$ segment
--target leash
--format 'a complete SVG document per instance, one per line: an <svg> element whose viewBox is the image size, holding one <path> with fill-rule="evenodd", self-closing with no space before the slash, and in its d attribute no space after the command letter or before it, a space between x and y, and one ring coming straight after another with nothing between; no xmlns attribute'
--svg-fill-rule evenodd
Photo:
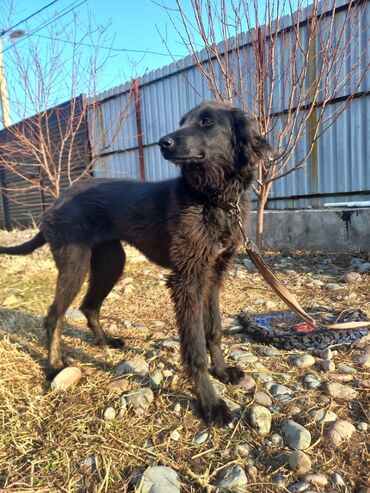
<svg viewBox="0 0 370 493"><path fill-rule="evenodd" d="M228 211L230 216L234 218L242 234L246 250L250 258L262 276L272 289L285 303L293 311L308 324L315 328L317 325L317 321L304 310L297 299L279 280L274 273L269 267L262 257L257 246L252 239L248 237L244 231L239 204L239 199L236 203L228 202ZM370 322L345 322L343 323L336 323L327 325L326 327L333 330L340 329L352 329L370 326Z"/></svg>

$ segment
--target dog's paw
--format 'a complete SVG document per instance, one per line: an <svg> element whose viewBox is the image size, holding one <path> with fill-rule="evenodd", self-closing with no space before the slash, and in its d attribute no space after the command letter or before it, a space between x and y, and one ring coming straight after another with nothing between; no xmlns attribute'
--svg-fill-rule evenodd
<svg viewBox="0 0 370 493"><path fill-rule="evenodd" d="M240 368L233 366L228 366L230 367L226 367L222 373L217 373L215 372L216 377L223 383L227 384L229 383L234 384L238 384L244 377L244 373Z"/></svg>
<svg viewBox="0 0 370 493"><path fill-rule="evenodd" d="M223 427L229 424L232 420L232 414L230 410L226 404L222 399L218 399L215 403L205 406L200 409L200 413L202 418L205 422L209 424L213 424L220 427Z"/></svg>
<svg viewBox="0 0 370 493"><path fill-rule="evenodd" d="M113 338L109 337L111 338L107 338L107 345L112 348L122 349L125 345L125 343L123 339L117 338Z"/></svg>

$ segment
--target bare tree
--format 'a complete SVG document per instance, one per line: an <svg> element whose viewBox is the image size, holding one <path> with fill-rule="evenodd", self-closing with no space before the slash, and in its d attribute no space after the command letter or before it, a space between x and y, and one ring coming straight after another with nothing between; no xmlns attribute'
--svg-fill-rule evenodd
<svg viewBox="0 0 370 493"><path fill-rule="evenodd" d="M359 96L363 80L369 69L369 36L364 46L360 34L369 29L364 11L367 3L361 1L313 0L312 4L304 9L302 0L295 3L277 0L266 0L262 7L259 0L220 1L212 0L191 0L192 11L190 16L185 12L181 0L177 0L177 12L167 8L167 12L175 29L188 49L214 97L238 104L256 118L261 132L269 137L273 144L275 152L268 161L259 163L257 178L253 188L257 198L257 225L256 242L262 247L264 223L264 212L273 182L303 167L317 151L317 140L338 118L354 98ZM335 102L335 111L326 111Z"/></svg>
<svg viewBox="0 0 370 493"><path fill-rule="evenodd" d="M37 190L42 209L61 193L62 189L90 175L97 156L92 156L87 131L87 123L89 108L91 117L89 127L92 134L99 114L99 102L96 98L97 90L102 90L100 78L109 60L112 56L108 27L96 24L93 18L81 18L73 11L66 19L61 20L58 14L48 19L49 31L42 30L42 35L31 31L27 41L11 43L3 56L11 70L9 79L10 111L17 123L9 126L0 135L0 165L5 171L8 178L1 188L9 200L26 203L30 190ZM108 135L100 136L105 142L98 146L102 153L118 137L130 109L130 92L115 117ZM62 99L67 99L67 103L59 104ZM12 25L11 18L7 22Z"/></svg>

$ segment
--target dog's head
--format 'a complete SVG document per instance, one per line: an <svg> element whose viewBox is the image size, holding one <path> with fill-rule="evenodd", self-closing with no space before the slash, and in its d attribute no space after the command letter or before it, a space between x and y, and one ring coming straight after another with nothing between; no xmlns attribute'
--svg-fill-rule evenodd
<svg viewBox="0 0 370 493"><path fill-rule="evenodd" d="M254 123L243 110L228 105L219 101L203 102L186 114L181 120L179 129L161 138L159 144L163 157L180 166L183 172L189 172L193 169L208 171L215 175L219 171L223 178L238 175L248 184L252 179L259 160L267 157L271 151L271 147L268 141L258 132Z"/></svg>

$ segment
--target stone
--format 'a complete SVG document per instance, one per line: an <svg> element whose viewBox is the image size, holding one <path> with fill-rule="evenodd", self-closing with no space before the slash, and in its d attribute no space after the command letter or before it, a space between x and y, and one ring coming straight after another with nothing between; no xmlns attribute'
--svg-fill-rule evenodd
<svg viewBox="0 0 370 493"><path fill-rule="evenodd" d="M276 446L280 446L281 445L283 440L281 435L280 435L276 433L274 434L272 434L271 437L270 442L271 440L272 445Z"/></svg>
<svg viewBox="0 0 370 493"><path fill-rule="evenodd" d="M344 286L334 283L329 283L325 285L325 288L330 291L336 291L343 290L344 288Z"/></svg>
<svg viewBox="0 0 370 493"><path fill-rule="evenodd" d="M234 492L238 493L245 490L248 480L244 470L240 465L234 464L227 467L221 471L216 480L215 485L221 491L230 492Z"/></svg>
<svg viewBox="0 0 370 493"><path fill-rule="evenodd" d="M366 369L370 368L370 355L369 353L365 353L356 357L356 362L360 364L361 368Z"/></svg>
<svg viewBox="0 0 370 493"><path fill-rule="evenodd" d="M327 477L324 474L320 473L310 473L306 475L304 479L315 486L319 488L322 488L328 485L328 481Z"/></svg>
<svg viewBox="0 0 370 493"><path fill-rule="evenodd" d="M325 360L331 360L333 357L333 353L331 349L330 348L326 348L319 352L320 359L321 358Z"/></svg>
<svg viewBox="0 0 370 493"><path fill-rule="evenodd" d="M142 409L147 409L153 401L154 397L152 390L149 388L144 387L135 391L132 391L124 396L128 404L132 406L135 409L141 408Z"/></svg>
<svg viewBox="0 0 370 493"><path fill-rule="evenodd" d="M222 327L224 328L228 328L235 325L238 325L238 320L232 317L227 317L222 319Z"/></svg>
<svg viewBox="0 0 370 493"><path fill-rule="evenodd" d="M346 485L342 477L339 473L334 473L331 478L332 483L336 486L343 487L347 486Z"/></svg>
<svg viewBox="0 0 370 493"><path fill-rule="evenodd" d="M256 350L261 356L268 357L275 357L280 355L280 351L275 348L270 346L260 346L262 347L258 347Z"/></svg>
<svg viewBox="0 0 370 493"><path fill-rule="evenodd" d="M86 317L84 315L79 309L70 307L71 308L68 308L65 314L65 317L74 322L82 322L86 321Z"/></svg>
<svg viewBox="0 0 370 493"><path fill-rule="evenodd" d="M268 409L261 405L257 405L252 408L250 414L250 422L252 427L256 430L259 435L263 436L268 435L271 429L272 417L271 413Z"/></svg>
<svg viewBox="0 0 370 493"><path fill-rule="evenodd" d="M331 373L330 378L332 380L334 380L343 383L347 383L353 380L354 376L351 374L333 373Z"/></svg>
<svg viewBox="0 0 370 493"><path fill-rule="evenodd" d="M316 389L320 387L322 383L321 379L317 376L312 374L309 374L304 377L304 382L307 388L310 389Z"/></svg>
<svg viewBox="0 0 370 493"><path fill-rule="evenodd" d="M356 284L361 282L361 276L359 273L351 271L352 272L347 272L344 276L344 281L347 283L352 284Z"/></svg>
<svg viewBox="0 0 370 493"><path fill-rule="evenodd" d="M333 383L327 383L325 386L325 392L331 397L335 399L336 398L346 400L352 400L358 397L358 392L353 388L343 384L335 382L331 382Z"/></svg>
<svg viewBox="0 0 370 493"><path fill-rule="evenodd" d="M149 368L148 363L144 360L139 358L135 358L137 359L127 360L122 362L117 365L114 370L114 374L117 376L128 374L138 376L146 376L149 372Z"/></svg>
<svg viewBox="0 0 370 493"><path fill-rule="evenodd" d="M268 394L264 392L260 391L256 391L254 395L254 400L256 404L259 404L263 406L268 407L272 405L272 400Z"/></svg>
<svg viewBox="0 0 370 493"><path fill-rule="evenodd" d="M310 446L311 442L311 433L305 428L301 425L292 420L288 420L284 422L282 428L284 441L288 447L292 449L305 450Z"/></svg>
<svg viewBox="0 0 370 493"><path fill-rule="evenodd" d="M365 262L363 263L359 266L358 271L361 273L370 272L370 262Z"/></svg>
<svg viewBox="0 0 370 493"><path fill-rule="evenodd" d="M208 432L200 432L195 435L194 440L193 440L195 444L200 445L210 440L211 436Z"/></svg>
<svg viewBox="0 0 370 493"><path fill-rule="evenodd" d="M257 481L258 471L256 467L251 463L247 466L247 471L248 475L252 481L252 482L256 482Z"/></svg>
<svg viewBox="0 0 370 493"><path fill-rule="evenodd" d="M352 435L356 430L352 423L344 420L337 420L333 425L331 429L329 430L328 435L329 441L337 448L342 442L351 439Z"/></svg>
<svg viewBox="0 0 370 493"><path fill-rule="evenodd" d="M310 414L313 418L315 422L320 423L324 423L333 422L337 420L337 414L332 411L325 409L320 409L316 411L314 409Z"/></svg>
<svg viewBox="0 0 370 493"><path fill-rule="evenodd" d="M315 363L315 359L312 355L308 354L304 354L294 359L293 364L298 368L303 368L301 369L312 367Z"/></svg>
<svg viewBox="0 0 370 493"><path fill-rule="evenodd" d="M254 379L249 375L245 375L242 380L238 383L238 387L239 387L246 391L246 393L250 393L253 392L256 387L256 383Z"/></svg>
<svg viewBox="0 0 370 493"><path fill-rule="evenodd" d="M367 431L368 429L368 424L365 422L358 422L356 426L359 431Z"/></svg>
<svg viewBox="0 0 370 493"><path fill-rule="evenodd" d="M156 370L151 374L149 379L150 385L153 388L158 388L160 385L163 379L163 374L160 370Z"/></svg>
<svg viewBox="0 0 370 493"><path fill-rule="evenodd" d="M119 378L119 379L109 382L108 387L107 385L108 391L109 393L118 394L123 392L129 389L130 383L129 379L123 378Z"/></svg>
<svg viewBox="0 0 370 493"><path fill-rule="evenodd" d="M169 467L165 466L153 466L146 469L143 474L141 478L140 485L138 492L143 493L180 493L180 483L178 475L176 471Z"/></svg>
<svg viewBox="0 0 370 493"><path fill-rule="evenodd" d="M167 338L162 341L161 340L160 347L163 348L168 349L174 351L179 351L180 347L180 346L179 342L172 338Z"/></svg>
<svg viewBox="0 0 370 493"><path fill-rule="evenodd" d="M285 484L286 480L283 474L279 473L275 473L271 478L272 483L278 487L283 488L281 487L285 487Z"/></svg>
<svg viewBox="0 0 370 493"><path fill-rule="evenodd" d="M274 384L270 387L270 391L272 395L276 396L288 394L288 395L292 394L293 391L289 388L283 385L279 384Z"/></svg>
<svg viewBox="0 0 370 493"><path fill-rule="evenodd" d="M349 374L353 374L357 373L357 370L351 366L343 363L338 363L337 368L340 373Z"/></svg>
<svg viewBox="0 0 370 493"><path fill-rule="evenodd" d="M312 464L310 457L305 453L299 450L294 450L290 455L288 461L290 467L292 471L296 472L297 476L302 476L311 470Z"/></svg>
<svg viewBox="0 0 370 493"><path fill-rule="evenodd" d="M180 414L181 409L181 405L180 403L176 403L173 409L174 412L178 414L179 412Z"/></svg>
<svg viewBox="0 0 370 493"><path fill-rule="evenodd" d="M250 259L243 259L243 263L244 267L248 270L248 272L254 273L257 272L257 269L254 264Z"/></svg>
<svg viewBox="0 0 370 493"><path fill-rule="evenodd" d="M267 300L265 303L265 305L266 309L270 311L278 309L277 308L277 304L274 302L270 300Z"/></svg>
<svg viewBox="0 0 370 493"><path fill-rule="evenodd" d="M301 481L292 485L288 488L288 491L292 493L300 493L307 492L307 490L309 487L309 483L306 481Z"/></svg>
<svg viewBox="0 0 370 493"><path fill-rule="evenodd" d="M256 362L258 359L258 357L252 354L245 350L241 349L236 349L229 354L232 359L241 363L248 363L252 364Z"/></svg>
<svg viewBox="0 0 370 493"><path fill-rule="evenodd" d="M242 444L238 444L235 448L235 453L241 457L243 457L244 458L249 456L250 452L250 448L249 444L245 443L240 443Z"/></svg>
<svg viewBox="0 0 370 493"><path fill-rule="evenodd" d="M262 383L274 382L273 381L273 377L270 375L264 372L260 372L258 373L254 373L253 376L256 380Z"/></svg>
<svg viewBox="0 0 370 493"><path fill-rule="evenodd" d="M109 421L114 420L116 417L116 412L114 408L112 407L107 407L104 411L103 416L104 420Z"/></svg>
<svg viewBox="0 0 370 493"><path fill-rule="evenodd" d="M170 434L169 436L171 440L176 441L178 441L180 438L180 434L178 430L173 430Z"/></svg>
<svg viewBox="0 0 370 493"><path fill-rule="evenodd" d="M63 369L55 376L50 385L51 390L56 391L56 390L61 391L67 390L77 384L82 377L82 373L80 368L71 366Z"/></svg>
<svg viewBox="0 0 370 493"><path fill-rule="evenodd" d="M321 363L321 366L324 371L331 372L335 371L335 364L332 360L328 359L324 359Z"/></svg>

